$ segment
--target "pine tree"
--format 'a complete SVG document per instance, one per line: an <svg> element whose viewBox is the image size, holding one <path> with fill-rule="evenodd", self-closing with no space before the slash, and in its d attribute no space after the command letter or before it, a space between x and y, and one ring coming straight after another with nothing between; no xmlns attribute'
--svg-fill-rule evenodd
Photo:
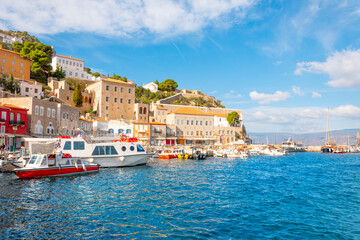
<svg viewBox="0 0 360 240"><path fill-rule="evenodd" d="M77 107L82 107L83 103L82 95L81 90L80 84L77 84L74 91L73 96L73 102L76 108Z"/></svg>

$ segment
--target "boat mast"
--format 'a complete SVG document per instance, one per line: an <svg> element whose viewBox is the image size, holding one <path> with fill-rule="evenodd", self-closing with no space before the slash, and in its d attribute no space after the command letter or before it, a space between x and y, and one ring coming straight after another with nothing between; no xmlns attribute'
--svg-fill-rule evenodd
<svg viewBox="0 0 360 240"><path fill-rule="evenodd" d="M328 107L327 122L327 143L331 142L330 141L329 128L329 107Z"/></svg>

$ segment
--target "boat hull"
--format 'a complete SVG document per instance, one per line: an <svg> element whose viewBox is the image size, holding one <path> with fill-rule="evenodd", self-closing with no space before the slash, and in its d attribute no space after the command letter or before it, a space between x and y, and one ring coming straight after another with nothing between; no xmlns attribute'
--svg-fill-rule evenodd
<svg viewBox="0 0 360 240"><path fill-rule="evenodd" d="M128 167L132 166L145 165L153 155L154 154L135 154L137 155L116 156L109 156L89 157L83 157L83 159L88 161L92 163L95 163L100 165L100 167Z"/></svg>
<svg viewBox="0 0 360 240"><path fill-rule="evenodd" d="M95 173L99 171L99 166L85 166L85 170L82 166L80 167L52 167L48 168L28 169L19 169L15 170L15 174L21 179L29 179L34 178L51 177L70 176L86 174Z"/></svg>

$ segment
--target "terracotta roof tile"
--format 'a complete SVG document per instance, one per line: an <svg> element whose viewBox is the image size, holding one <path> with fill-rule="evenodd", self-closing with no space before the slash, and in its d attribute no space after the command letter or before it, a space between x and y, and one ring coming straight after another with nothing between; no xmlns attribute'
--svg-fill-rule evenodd
<svg viewBox="0 0 360 240"><path fill-rule="evenodd" d="M2 107L9 108L13 108L21 110L26 110L26 111L29 109L19 107L11 104L3 104L1 105L0 106Z"/></svg>
<svg viewBox="0 0 360 240"><path fill-rule="evenodd" d="M79 61L84 62L83 60L77 59L75 58L62 55L56 55L56 56L70 59Z"/></svg>

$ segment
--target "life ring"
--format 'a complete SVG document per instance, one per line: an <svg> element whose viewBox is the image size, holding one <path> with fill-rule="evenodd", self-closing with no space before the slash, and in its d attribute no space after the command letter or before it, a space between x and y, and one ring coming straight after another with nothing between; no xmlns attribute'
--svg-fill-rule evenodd
<svg viewBox="0 0 360 240"><path fill-rule="evenodd" d="M120 137L120 141L123 142L127 141L127 136L125 135L123 135Z"/></svg>

